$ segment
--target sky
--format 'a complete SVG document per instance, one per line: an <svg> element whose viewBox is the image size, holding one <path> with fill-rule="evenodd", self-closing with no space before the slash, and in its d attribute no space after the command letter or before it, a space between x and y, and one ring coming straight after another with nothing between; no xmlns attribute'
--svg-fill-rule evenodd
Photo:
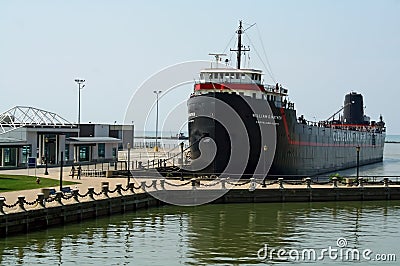
<svg viewBox="0 0 400 266"><path fill-rule="evenodd" d="M77 122L78 98L78 88L73 79L81 78L86 80L86 86L81 92L81 122L106 123L139 122L143 116L154 122L154 108L147 111L149 103L154 107L155 95L151 90L160 90L164 92L169 88L147 88L146 101L135 103L135 117L124 117L134 97L146 82L162 71L178 64L200 60L210 60L208 53L225 52L234 46L233 37L239 20L243 20L245 27L257 23L247 30L243 40L251 47L249 66L265 70L264 82L271 84L278 82L289 90L290 100L294 102L298 115L303 114L308 120L323 120L339 110L343 103L345 94L351 91L363 93L366 113L375 121L381 113L387 125L388 134L400 134L400 124L398 118L400 71L400 0L369 1L365 0L277 1L169 1L41 0L32 1L0 0L0 88L2 96L0 107L1 112L18 105L31 106L57 113L71 122ZM174 94L162 96L159 102L160 120L165 120L173 106L177 110L163 126L163 130L177 130L187 118L185 102L192 91L192 85L186 85ZM269 64L271 68L272 76L265 71ZM197 78L198 72L194 71L193 79Z"/></svg>

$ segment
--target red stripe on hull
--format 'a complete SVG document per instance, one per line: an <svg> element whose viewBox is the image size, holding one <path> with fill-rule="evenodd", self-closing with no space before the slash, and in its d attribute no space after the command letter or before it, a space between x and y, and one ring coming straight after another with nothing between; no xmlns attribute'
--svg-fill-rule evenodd
<svg viewBox="0 0 400 266"><path fill-rule="evenodd" d="M262 85L252 84L228 83L230 84L222 83L202 83L200 84L195 84L195 91L204 90L234 90L232 91L239 90L260 91L265 91L264 87Z"/></svg>
<svg viewBox="0 0 400 266"><path fill-rule="evenodd" d="M356 145L352 144L339 144L327 143L309 142L293 140L291 139L289 131L285 113L283 108L280 108L280 110L282 118L284 125L285 131L287 138L288 143L291 145L310 146L316 146L335 147L353 147ZM365 147L376 147L376 145L366 144L362 145L360 145L358 146Z"/></svg>

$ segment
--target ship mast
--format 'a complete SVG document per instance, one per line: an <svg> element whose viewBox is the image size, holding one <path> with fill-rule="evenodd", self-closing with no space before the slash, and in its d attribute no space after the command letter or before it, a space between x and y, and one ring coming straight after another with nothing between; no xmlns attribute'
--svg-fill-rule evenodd
<svg viewBox="0 0 400 266"><path fill-rule="evenodd" d="M243 52L250 51L250 49L248 48L243 47L241 42L241 38L244 31L242 26L242 22L240 19L239 23L239 27L237 31L236 32L238 36L238 44L237 49L230 49L230 51L233 51L237 53L237 69L240 69L241 63L241 53Z"/></svg>

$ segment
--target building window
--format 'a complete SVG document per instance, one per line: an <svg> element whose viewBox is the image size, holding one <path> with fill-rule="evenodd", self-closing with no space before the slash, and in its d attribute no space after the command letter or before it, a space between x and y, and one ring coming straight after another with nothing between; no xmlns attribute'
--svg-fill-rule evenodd
<svg viewBox="0 0 400 266"><path fill-rule="evenodd" d="M27 145L22 147L22 155L21 162L23 163L27 163L27 158L30 157L31 157L31 146L29 145Z"/></svg>
<svg viewBox="0 0 400 266"><path fill-rule="evenodd" d="M101 158L105 158L105 143L98 143L98 157Z"/></svg>
<svg viewBox="0 0 400 266"><path fill-rule="evenodd" d="M218 79L218 73L214 73L214 78L217 79Z"/></svg>
<svg viewBox="0 0 400 266"><path fill-rule="evenodd" d="M118 150L114 147L113 149L112 147L112 155L114 159L116 159L117 151Z"/></svg>
<svg viewBox="0 0 400 266"><path fill-rule="evenodd" d="M69 159L69 144L66 144L65 147L65 153L64 157L67 162Z"/></svg>
<svg viewBox="0 0 400 266"><path fill-rule="evenodd" d="M87 146L80 146L79 149L79 161L89 161L89 147Z"/></svg>
<svg viewBox="0 0 400 266"><path fill-rule="evenodd" d="M15 148L4 148L3 150L4 154L4 158L3 165L6 166L16 166L17 162L17 149Z"/></svg>

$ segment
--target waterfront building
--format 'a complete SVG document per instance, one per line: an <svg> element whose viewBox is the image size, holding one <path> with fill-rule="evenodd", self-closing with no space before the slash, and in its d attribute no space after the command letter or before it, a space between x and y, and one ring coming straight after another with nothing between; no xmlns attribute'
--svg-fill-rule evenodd
<svg viewBox="0 0 400 266"><path fill-rule="evenodd" d="M45 164L47 159L48 165L56 165L60 164L62 153L65 164L80 163L117 161L118 150L126 146L125 142L133 142L133 125L125 126L127 125L87 124L83 124L79 127L55 113L32 107L16 106L0 114L0 168L26 167L29 158L36 158L37 164Z"/></svg>

